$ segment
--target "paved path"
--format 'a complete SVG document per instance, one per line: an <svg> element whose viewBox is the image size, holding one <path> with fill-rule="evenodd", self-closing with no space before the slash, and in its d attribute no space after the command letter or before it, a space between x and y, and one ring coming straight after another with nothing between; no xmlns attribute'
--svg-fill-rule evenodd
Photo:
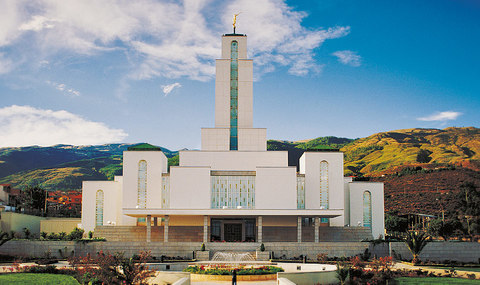
<svg viewBox="0 0 480 285"><path fill-rule="evenodd" d="M251 285L255 284L268 285L276 285L278 281L274 280L270 280L268 281L238 281L237 284L240 285L244 284L246 285L250 284ZM191 282L192 285L198 285L217 284L223 284L228 285L226 284L231 284L231 281L211 281L207 282Z"/></svg>
<svg viewBox="0 0 480 285"><path fill-rule="evenodd" d="M445 274L448 269L448 268L443 269L437 268L419 266L409 265L411 264L401 263L399 262L394 264L393 269L399 269L416 270L420 269L424 271L431 272L432 272L438 275L439 274ZM455 271L459 277L468 278L467 273L469 275L474 274L476 279L480 279L480 272L469 271L463 270L455 270Z"/></svg>

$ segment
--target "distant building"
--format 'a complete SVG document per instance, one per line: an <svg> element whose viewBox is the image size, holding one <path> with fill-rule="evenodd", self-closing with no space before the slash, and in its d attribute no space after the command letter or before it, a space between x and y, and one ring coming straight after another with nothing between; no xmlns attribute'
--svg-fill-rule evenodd
<svg viewBox="0 0 480 285"><path fill-rule="evenodd" d="M4 209L5 210L11 210L18 206L19 201L20 189L13 189L10 184L0 184L0 207Z"/></svg>
<svg viewBox="0 0 480 285"><path fill-rule="evenodd" d="M338 230L332 238L341 241L356 237L346 237L352 228L367 231L370 238L384 235L384 194L383 183L369 182L353 182L351 178L344 178L343 153L338 151L304 152L299 161L299 171L288 165L288 151L267 151L266 128L253 128L253 61L247 58L247 36L240 34L227 34L222 37L222 55L216 62L215 109L215 127L201 129L202 147L200 151L180 151L180 164L167 169L167 158L159 148L148 144L133 146L123 153L123 176L116 176L114 181L83 181L82 227L87 231L116 231L116 226L124 232L126 227L131 227L131 232L143 231L146 241L177 242L181 241L200 242L224 241L229 242L317 242L322 241L324 231ZM126 234L118 238L124 240L136 240L135 235Z"/></svg>

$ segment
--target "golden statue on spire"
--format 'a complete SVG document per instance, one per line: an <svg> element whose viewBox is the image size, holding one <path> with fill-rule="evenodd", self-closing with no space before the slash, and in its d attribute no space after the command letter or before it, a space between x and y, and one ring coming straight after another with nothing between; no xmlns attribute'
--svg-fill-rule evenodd
<svg viewBox="0 0 480 285"><path fill-rule="evenodd" d="M235 35L236 24L236 20L237 16L241 14L242 13L237 13L239 14L234 14L233 21L233 27L234 33Z"/></svg>

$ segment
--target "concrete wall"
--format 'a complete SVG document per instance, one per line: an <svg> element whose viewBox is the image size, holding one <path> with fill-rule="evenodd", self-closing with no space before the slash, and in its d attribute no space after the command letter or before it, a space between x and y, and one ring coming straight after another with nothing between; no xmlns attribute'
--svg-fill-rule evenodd
<svg viewBox="0 0 480 285"><path fill-rule="evenodd" d="M267 145L266 141L267 131L265 128L238 128L238 151L267 151Z"/></svg>
<svg viewBox="0 0 480 285"><path fill-rule="evenodd" d="M9 233L12 231L23 234L24 228L28 228L32 234L34 234L39 238L40 230L40 221L47 219L45 218L31 215L27 215L19 213L11 212L1 212L1 231Z"/></svg>
<svg viewBox="0 0 480 285"><path fill-rule="evenodd" d="M255 185L255 209L297 209L296 179L296 167L285 167L281 168L275 167L258 167L256 172Z"/></svg>
<svg viewBox="0 0 480 285"><path fill-rule="evenodd" d="M211 183L210 172L210 167L170 167L170 209L210 209L210 187Z"/></svg>
<svg viewBox="0 0 480 285"><path fill-rule="evenodd" d="M422 261L430 260L433 261L442 262L446 260L452 260L460 262L480 263L480 243L476 242L429 242L422 251L419 257ZM402 242L391 243L391 248L397 255L401 255L401 258L405 260L411 260L413 257L407 246Z"/></svg>
<svg viewBox="0 0 480 285"><path fill-rule="evenodd" d="M191 151L180 151L180 166L190 166L203 167L210 166L211 170L232 171L255 171L257 167L288 167L288 151L244 151L246 152L238 151L209 152Z"/></svg>
<svg viewBox="0 0 480 285"><path fill-rule="evenodd" d="M291 263L278 263L277 265L286 271L277 273L277 278L281 279L285 278L286 279L294 284L300 285L323 284L338 284L339 282L336 273L336 266L334 265L311 264ZM278 284L291 284L282 280L284 282Z"/></svg>
<svg viewBox="0 0 480 285"><path fill-rule="evenodd" d="M300 173L305 175L305 209L320 209L320 164L323 160L328 162L328 177L329 193L328 197L329 209L344 209L344 193L343 160L343 153L339 152L304 152L300 161ZM330 225L335 226L344 226L344 216L330 219Z"/></svg>
<svg viewBox="0 0 480 285"><path fill-rule="evenodd" d="M230 128L201 128L201 147L202 151L228 151L230 142L229 140L230 136Z"/></svg>
<svg viewBox="0 0 480 285"><path fill-rule="evenodd" d="M99 190L103 191L104 195L103 218L103 224L107 224L109 221L118 225L125 224L124 218L121 211L122 199L122 183L121 177L116 177L116 181L84 181L82 185L82 213L81 224L83 229L87 232L95 230L96 200L96 195ZM131 225L135 225L135 221L129 224Z"/></svg>
<svg viewBox="0 0 480 285"><path fill-rule="evenodd" d="M40 223L40 232L55 233L66 232L67 234L71 232L74 228L79 227L78 225L81 224L81 219L75 218L48 218L45 220L41 220Z"/></svg>
<svg viewBox="0 0 480 285"><path fill-rule="evenodd" d="M363 196L365 191L369 191L371 193L372 219L372 236L377 239L380 235L385 236L384 215L384 187L383 183L373 182L349 182L350 194L350 226L357 226L358 222L363 223Z"/></svg>
<svg viewBox="0 0 480 285"><path fill-rule="evenodd" d="M152 255L158 257L162 255L192 257L192 252L200 249L203 242L173 242L169 243L157 242L94 242L85 244L68 241L40 241L12 240L0 247L0 254L5 254L19 256L44 256L45 252L51 251L52 255L59 256L58 248L70 254L73 249L77 255L84 255L102 250L108 252L124 252L128 256L138 253L143 250L152 251ZM325 253L330 257L336 256L340 257L344 256L348 257L363 253L370 244L365 242L322 242L317 244L308 242L300 243L295 242L287 243L264 242L266 250L272 252L277 258L285 254L288 257L297 257L304 254L310 259L315 260L318 253ZM437 261L452 260L477 263L480 255L480 244L473 242L432 242L427 245L420 255L420 259ZM213 253L217 251L228 251L253 252L260 247L260 243L206 243L206 249ZM392 243L392 249L406 259L412 258L404 242Z"/></svg>

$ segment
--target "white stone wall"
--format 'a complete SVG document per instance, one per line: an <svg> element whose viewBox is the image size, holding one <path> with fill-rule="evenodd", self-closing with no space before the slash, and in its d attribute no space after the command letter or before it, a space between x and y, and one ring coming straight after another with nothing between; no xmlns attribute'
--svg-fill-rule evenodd
<svg viewBox="0 0 480 285"><path fill-rule="evenodd" d="M285 167L281 168L273 167L259 167L256 171L256 178L255 182L256 186L255 193L255 209L297 209L296 197L297 199L296 190L296 167Z"/></svg>
<svg viewBox="0 0 480 285"><path fill-rule="evenodd" d="M238 128L238 151L267 151L266 135L266 131L267 132L265 128Z"/></svg>
<svg viewBox="0 0 480 285"><path fill-rule="evenodd" d="M231 42L235 40L236 41L238 42L238 58L241 59L246 59L247 57L247 37L245 36L223 36L222 39L222 51L221 58L225 59L229 59L230 57L231 52L230 50L231 46Z"/></svg>
<svg viewBox="0 0 480 285"><path fill-rule="evenodd" d="M211 183L210 174L210 167L170 167L170 209L210 209L210 187Z"/></svg>
<svg viewBox="0 0 480 285"><path fill-rule="evenodd" d="M384 215L384 187L383 183L377 182L349 182L350 194L350 226L356 226L360 222L363 226L363 195L365 191L370 191L371 195L372 211L372 234L373 238L378 238L380 235L385 236Z"/></svg>
<svg viewBox="0 0 480 285"><path fill-rule="evenodd" d="M103 224L106 225L108 221L113 222L117 225L122 225L123 222L121 209L122 201L122 178L117 176L114 181L84 181L82 187L82 222L81 220L82 227L86 232L93 231L95 228L96 200L96 194L98 190L102 190L104 194L103 219Z"/></svg>
<svg viewBox="0 0 480 285"><path fill-rule="evenodd" d="M228 151L230 146L230 128L201 128L201 147L202 151Z"/></svg>
<svg viewBox="0 0 480 285"><path fill-rule="evenodd" d="M343 163L343 152L305 152L300 159L300 173L305 174L305 209L320 209L320 162L324 161L328 161L329 201L329 209L344 209L344 190ZM330 218L330 226L344 226L344 216L334 218Z"/></svg>
<svg viewBox="0 0 480 285"><path fill-rule="evenodd" d="M344 205L345 221L344 219L345 225L353 226L352 225L350 221L350 184L348 183L352 182L353 178L351 177L344 177Z"/></svg>
<svg viewBox="0 0 480 285"><path fill-rule="evenodd" d="M255 171L257 167L288 167L288 151L259 151L261 152L253 151L249 152L235 151L225 151L221 152L211 151L180 151L180 166L211 167L211 170L230 171ZM170 189L174 189L172 185Z"/></svg>

